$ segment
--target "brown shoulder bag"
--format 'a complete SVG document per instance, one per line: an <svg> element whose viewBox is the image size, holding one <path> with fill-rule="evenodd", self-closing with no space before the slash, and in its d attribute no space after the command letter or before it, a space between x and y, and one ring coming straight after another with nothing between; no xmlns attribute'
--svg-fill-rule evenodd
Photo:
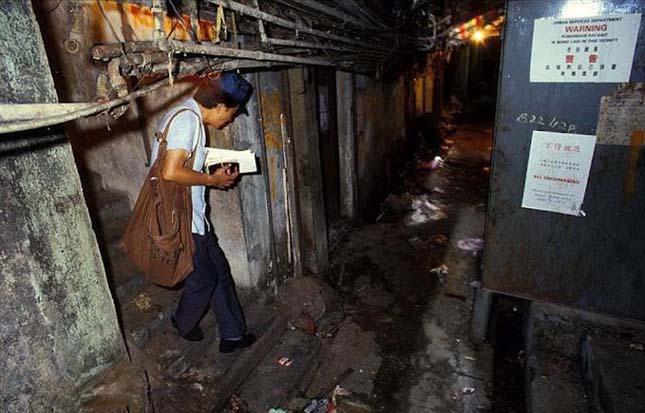
<svg viewBox="0 0 645 413"><path fill-rule="evenodd" d="M161 173L165 162L167 149L167 137L171 124L178 114L191 109L181 109L169 121L162 134L156 134L159 144L157 156L142 187L122 239L128 257L149 281L162 286L171 287L184 280L193 270L193 256L195 249L191 228L192 224L192 204L190 187L164 180ZM183 165L192 169L194 160L194 150Z"/></svg>

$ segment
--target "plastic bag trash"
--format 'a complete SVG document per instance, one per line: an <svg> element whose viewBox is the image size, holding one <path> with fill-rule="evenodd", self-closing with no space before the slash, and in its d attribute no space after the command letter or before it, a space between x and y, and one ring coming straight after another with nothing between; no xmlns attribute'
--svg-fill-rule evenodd
<svg viewBox="0 0 645 413"><path fill-rule="evenodd" d="M644 351L645 350L645 346L644 348L643 344L636 344L632 343L634 344L630 344L630 348L636 350L640 351Z"/></svg>
<svg viewBox="0 0 645 413"><path fill-rule="evenodd" d="M328 400L324 398L322 399L314 399L304 408L304 412L307 413L326 413L328 409L329 404L330 406L329 400Z"/></svg>
<svg viewBox="0 0 645 413"><path fill-rule="evenodd" d="M444 163L445 162L443 158L439 156L435 156L432 160L424 162L419 162L417 165L417 169L422 170L435 170L435 169L443 167Z"/></svg>
<svg viewBox="0 0 645 413"><path fill-rule="evenodd" d="M442 264L441 266L434 268L430 271L432 273L444 275L447 275L448 273L448 267L446 264Z"/></svg>
<svg viewBox="0 0 645 413"><path fill-rule="evenodd" d="M448 274L448 267L445 263L440 266L432 269L430 272L437 275L438 280L441 285L445 285L446 284L446 280L445 279Z"/></svg>
<svg viewBox="0 0 645 413"><path fill-rule="evenodd" d="M278 360L278 364L279 364L285 367L290 367L293 363L293 362L290 358L286 357L282 357Z"/></svg>
<svg viewBox="0 0 645 413"><path fill-rule="evenodd" d="M287 413L287 410L286 410L279 408L272 408L267 412L270 413Z"/></svg>
<svg viewBox="0 0 645 413"><path fill-rule="evenodd" d="M473 254L476 254L484 248L484 240L480 238L467 238L457 241L457 245L461 250L473 252Z"/></svg>
<svg viewBox="0 0 645 413"><path fill-rule="evenodd" d="M469 394L473 394L475 392L475 388L473 387L463 387L461 391L463 395Z"/></svg>
<svg viewBox="0 0 645 413"><path fill-rule="evenodd" d="M416 197L412 201L413 212L410 217L411 221L409 225L413 225L425 223L431 221L436 221L447 218L447 214L438 206L434 204L428 199L427 195L421 195Z"/></svg>
<svg viewBox="0 0 645 413"><path fill-rule="evenodd" d="M336 385L332 395L332 402L335 406L337 403L337 397L348 396L351 394L350 392L339 385Z"/></svg>

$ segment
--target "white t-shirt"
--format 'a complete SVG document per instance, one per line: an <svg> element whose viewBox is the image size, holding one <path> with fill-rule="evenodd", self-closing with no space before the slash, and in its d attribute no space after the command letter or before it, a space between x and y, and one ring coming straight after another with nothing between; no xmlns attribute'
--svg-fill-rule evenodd
<svg viewBox="0 0 645 413"><path fill-rule="evenodd" d="M190 98L174 107L165 114L158 125L158 131L162 133L172 116L182 109L190 109L179 114L173 121L167 136L167 150L176 149L182 149L192 152L194 147L194 157L193 170L198 171L203 171L206 154L206 137L201 115L198 104L194 99ZM192 210L192 232L200 235L204 235L209 224L205 215L206 211L205 186L201 185L191 186ZM151 165L157 157L159 142L155 140L152 148Z"/></svg>

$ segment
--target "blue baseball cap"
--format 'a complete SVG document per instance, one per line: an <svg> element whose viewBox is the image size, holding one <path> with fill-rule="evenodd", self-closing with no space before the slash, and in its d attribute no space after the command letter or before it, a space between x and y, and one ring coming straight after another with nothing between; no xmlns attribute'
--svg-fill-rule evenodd
<svg viewBox="0 0 645 413"><path fill-rule="evenodd" d="M248 115L248 112L245 106L253 92L253 86L239 74L232 72L228 72L221 75L219 79L221 90L227 94L232 100L238 103L239 107L239 112Z"/></svg>

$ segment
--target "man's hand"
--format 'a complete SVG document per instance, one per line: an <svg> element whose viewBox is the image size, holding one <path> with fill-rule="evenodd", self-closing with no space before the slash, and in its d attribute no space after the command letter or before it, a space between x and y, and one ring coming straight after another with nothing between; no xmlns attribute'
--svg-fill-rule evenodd
<svg viewBox="0 0 645 413"><path fill-rule="evenodd" d="M167 151L165 162L162 171L162 179L189 186L196 185L205 185L221 189L227 189L233 186L238 177L239 173L237 169L232 169L230 164L226 164L221 168L218 169L212 174L203 173L195 171L184 165L189 155L188 151L181 149L172 149Z"/></svg>
<svg viewBox="0 0 645 413"><path fill-rule="evenodd" d="M233 186L238 178L239 172L237 169L232 169L230 164L225 164L220 168L216 169L214 173L209 175L209 184L207 185L220 189L227 189Z"/></svg>

